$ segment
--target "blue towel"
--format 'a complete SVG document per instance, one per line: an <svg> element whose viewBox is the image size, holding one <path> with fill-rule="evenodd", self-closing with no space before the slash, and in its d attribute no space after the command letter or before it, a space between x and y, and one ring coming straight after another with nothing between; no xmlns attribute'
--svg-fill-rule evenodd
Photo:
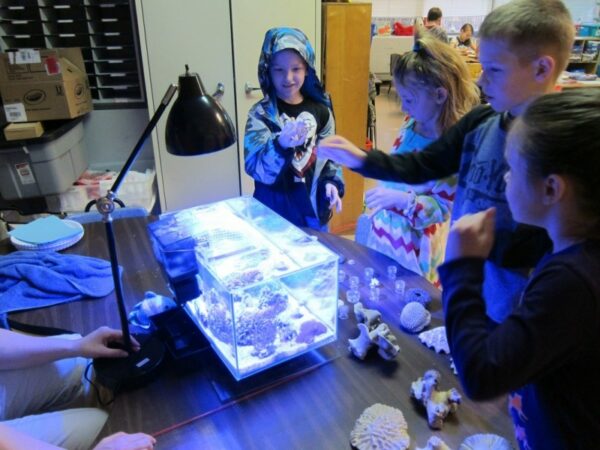
<svg viewBox="0 0 600 450"><path fill-rule="evenodd" d="M0 313L44 307L83 299L88 297L97 298L103 297L111 293L114 289L110 262L97 258L52 252L37 251L18 251L0 257Z"/></svg>

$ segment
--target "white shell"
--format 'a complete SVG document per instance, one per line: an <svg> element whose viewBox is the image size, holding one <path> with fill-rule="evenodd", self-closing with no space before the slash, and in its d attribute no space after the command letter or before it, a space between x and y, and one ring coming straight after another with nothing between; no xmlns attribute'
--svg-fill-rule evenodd
<svg viewBox="0 0 600 450"><path fill-rule="evenodd" d="M407 304L406 304L402 310L400 317L400 325L409 332L414 333L420 332L422 330L431 322L431 314L423 305L417 302L412 302Z"/></svg>
<svg viewBox="0 0 600 450"><path fill-rule="evenodd" d="M440 326L427 331L423 332L418 335L419 340L429 348L433 348L436 352L450 354L450 351L447 340L445 326Z"/></svg>
<svg viewBox="0 0 600 450"><path fill-rule="evenodd" d="M361 415L356 421L355 426L350 435L351 445L359 450L403 450L408 448L410 444L410 438L408 434L408 427L405 418L400 410L389 406L377 403L365 409Z"/></svg>
<svg viewBox="0 0 600 450"><path fill-rule="evenodd" d="M428 441L425 447L415 449L418 450L452 450L448 446L443 440L436 436L431 436Z"/></svg>
<svg viewBox="0 0 600 450"><path fill-rule="evenodd" d="M493 434L478 434L467 437L459 446L459 450L514 450L514 448L506 438Z"/></svg>

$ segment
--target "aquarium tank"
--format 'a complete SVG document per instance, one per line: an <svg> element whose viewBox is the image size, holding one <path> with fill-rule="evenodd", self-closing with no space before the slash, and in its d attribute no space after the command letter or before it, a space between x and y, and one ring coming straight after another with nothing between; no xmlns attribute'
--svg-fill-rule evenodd
<svg viewBox="0 0 600 450"><path fill-rule="evenodd" d="M174 294L192 320L206 337L219 357L237 380L247 377L329 343L337 339L338 271L338 255L320 243L318 239L292 224L253 198L244 196L164 214L148 227L155 255L162 267Z"/></svg>

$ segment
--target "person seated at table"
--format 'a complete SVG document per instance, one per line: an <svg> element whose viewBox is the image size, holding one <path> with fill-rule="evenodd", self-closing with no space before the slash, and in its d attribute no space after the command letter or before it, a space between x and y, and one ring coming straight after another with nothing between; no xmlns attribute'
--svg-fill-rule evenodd
<svg viewBox="0 0 600 450"><path fill-rule="evenodd" d="M471 82L466 63L452 48L436 39L417 24L413 51L403 54L393 68L393 80L404 111L408 116L400 129L390 154L418 152L439 137L480 101L475 84ZM394 259L404 267L427 278L431 282L438 285L437 267L443 260L446 239L457 177L452 176L416 185L394 182L380 182L378 186L366 192L366 206L371 209L371 224L365 244Z"/></svg>
<svg viewBox="0 0 600 450"><path fill-rule="evenodd" d="M450 44L454 47L459 49L470 50L474 53L477 51L476 41L473 36L474 32L473 26L469 23L464 23L460 29L459 35L454 37L450 40Z"/></svg>
<svg viewBox="0 0 600 450"><path fill-rule="evenodd" d="M442 284L446 331L452 356L465 393L474 400L489 400L509 392L509 410L515 426L515 435L521 449L600 449L600 391L596 388L600 367L600 209L597 175L600 170L600 153L596 151L600 137L600 91L581 89L545 95L532 102L512 126L507 139L505 154L509 168L505 175L508 206L517 222L541 227L547 231L554 247L537 265L516 307L503 322L492 328L486 316L482 288L485 279L484 264L494 244L496 213L495 207L463 217L453 225L448 239L446 261L439 269Z"/></svg>
<svg viewBox="0 0 600 450"><path fill-rule="evenodd" d="M441 26L442 20L442 10L438 7L433 7L429 9L424 25L427 30L435 37L443 42L448 43L448 36L446 30Z"/></svg>
<svg viewBox="0 0 600 450"><path fill-rule="evenodd" d="M101 327L83 337L76 335L63 335L52 337L31 336L0 328L0 422L0 448L47 448L64 447L70 450L90 448L107 420L107 412L94 407L80 407L94 403L89 383L85 380L84 373L89 362L88 358L117 358L127 356L127 352L121 349L109 347L109 344L122 341L122 331ZM143 434L134 440L139 444L149 444L136 447L124 445L130 440L120 434L108 441L120 443L122 449L135 448L152 448L154 437ZM37 445L15 444L23 435ZM139 344L133 340L134 350L139 349Z"/></svg>

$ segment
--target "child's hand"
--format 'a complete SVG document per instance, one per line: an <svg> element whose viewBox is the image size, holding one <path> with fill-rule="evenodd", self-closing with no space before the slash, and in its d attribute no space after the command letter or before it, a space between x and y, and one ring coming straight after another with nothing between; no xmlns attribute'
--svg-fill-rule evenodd
<svg viewBox="0 0 600 450"><path fill-rule="evenodd" d="M371 210L369 213L369 217L373 216L382 209L389 209L394 208L401 210L405 208L411 196L407 193L392 189L380 187L376 187L366 192L365 197L366 206Z"/></svg>
<svg viewBox="0 0 600 450"><path fill-rule="evenodd" d="M336 185L329 183L325 185L326 192L326 196L330 201L330 209L333 209L335 206L337 213L341 212L342 208L342 202L339 196L339 193Z"/></svg>
<svg viewBox="0 0 600 450"><path fill-rule="evenodd" d="M475 214L462 216L452 227L448 237L446 252L446 261L457 259L463 257L472 257L487 258L491 251L494 241L495 220L496 212L496 208L490 208L486 210Z"/></svg>
<svg viewBox="0 0 600 450"><path fill-rule="evenodd" d="M322 139L318 145L317 153L320 158L329 159L352 169L361 167L366 157L366 153L357 147L347 139L339 135L335 135Z"/></svg>
<svg viewBox="0 0 600 450"><path fill-rule="evenodd" d="M301 120L296 121L294 120L290 120L285 124L283 129L279 135L278 140L279 144L284 148L291 148L299 146L304 145L306 138L308 130L305 123Z"/></svg>

